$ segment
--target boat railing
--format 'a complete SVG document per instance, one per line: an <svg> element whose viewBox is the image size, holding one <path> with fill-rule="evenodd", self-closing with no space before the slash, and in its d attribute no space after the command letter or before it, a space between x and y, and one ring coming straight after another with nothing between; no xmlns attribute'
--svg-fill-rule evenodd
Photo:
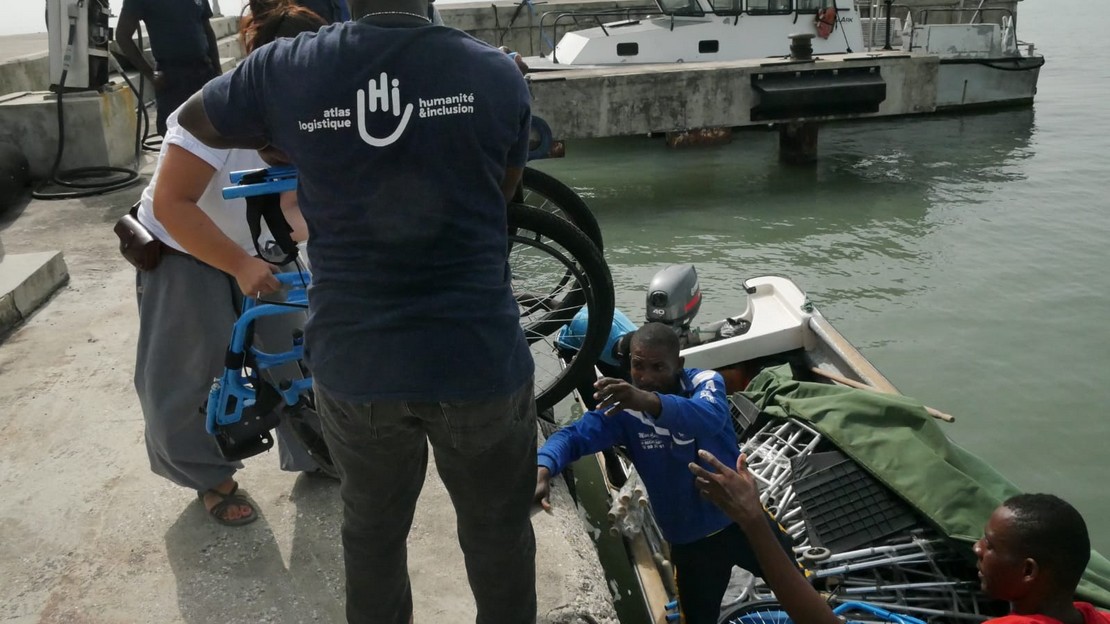
<svg viewBox="0 0 1110 624"><path fill-rule="evenodd" d="M737 25L741 16L763 17L768 16L794 15L795 22L802 16L811 16L813 12L825 6L826 0L656 0L655 4L595 10L548 11L541 15L539 27L541 46L545 43L551 48L551 62L558 64L555 48L560 34L560 26L564 32L599 26L604 35L609 37L609 30L636 23L641 19L670 17L673 30L675 18L702 17L709 15L735 17ZM579 20L589 20L585 25Z"/></svg>
<svg viewBox="0 0 1110 624"><path fill-rule="evenodd" d="M958 16L954 24L958 25L991 24L1001 26L1001 37L1000 46L1004 51L1021 56L1021 46L1026 46L1025 56L1033 56L1032 44L1018 43L1016 32L1016 15L1013 10L1005 7L983 7L982 1L977 8L941 7L922 7L916 11L916 18L911 14L912 24L924 26L929 24L930 13L934 14L953 14ZM999 20L984 22L983 14L989 11L999 13ZM914 51L915 30L911 28L909 34L908 51ZM960 21L963 15L972 13L971 18L966 22Z"/></svg>
<svg viewBox="0 0 1110 624"><path fill-rule="evenodd" d="M981 1L977 7L958 7L936 6L913 7L905 4L883 2L870 0L866 2L856 2L857 11L868 20L865 27L870 29L867 44L869 50L876 49L876 36L881 33L883 44L882 49L888 50L892 49L894 40L898 35L895 31L904 25L903 18L911 25L930 25L930 15L945 14L957 16L955 20L944 24L960 24L991 23L1000 25L1004 32L1004 39L1012 39L1011 48L1022 51L1024 56L1032 56L1034 45L1018 41L1016 37L1016 14L1012 9L1005 7L986 7ZM914 50L913 40L914 34L911 28L906 49ZM997 15L997 20L988 20L983 16L989 12ZM963 16L972 15L966 22L962 22Z"/></svg>
<svg viewBox="0 0 1110 624"><path fill-rule="evenodd" d="M641 5L643 6L621 7L592 11L577 10L544 12L541 16L539 26L542 42L546 42L551 48L551 61L558 64L555 48L557 44L560 24L564 30L578 30L595 26L600 27L605 35L610 35L607 29L635 23L640 19L662 15L659 9L656 5ZM550 28L550 37L544 36L545 28ZM579 20L592 20L584 26Z"/></svg>
<svg viewBox="0 0 1110 624"><path fill-rule="evenodd" d="M985 23L982 15L987 12L993 12L1001 14L999 20L989 22L1000 24L1007 16L1016 25L1016 15L1012 9L1005 7L985 7L981 5L977 8L961 7L923 7L917 8L918 19L914 19L914 23L927 26L930 14L942 13L957 14L961 20L963 15L971 13L972 17L965 24ZM956 21L957 24L965 22Z"/></svg>

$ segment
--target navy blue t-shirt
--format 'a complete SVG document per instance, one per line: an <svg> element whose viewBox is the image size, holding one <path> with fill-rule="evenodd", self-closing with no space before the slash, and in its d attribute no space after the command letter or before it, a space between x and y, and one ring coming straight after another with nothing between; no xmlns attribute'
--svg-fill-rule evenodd
<svg viewBox="0 0 1110 624"><path fill-rule="evenodd" d="M329 23L348 20L350 16L347 6L346 0L297 0L297 4L312 11Z"/></svg>
<svg viewBox="0 0 1110 624"><path fill-rule="evenodd" d="M504 53L455 29L432 25L382 27L363 20L330 25L317 32L263 46L232 72L207 84L203 91L204 108L216 129L226 137L262 137L289 155L299 170L298 200L309 229L308 251L313 273L306 337L306 359L317 383L340 399L355 402L386 399L444 401L489 398L516 390L533 374L532 358L520 327L519 309L512 295L507 257L506 205L500 186L507 166L520 167L526 162L531 98L518 68Z"/></svg>
<svg viewBox="0 0 1110 624"><path fill-rule="evenodd" d="M190 63L203 64L209 61L209 45L204 26L213 14L208 0L124 0L122 12L132 14L144 22L153 56L160 63Z"/></svg>

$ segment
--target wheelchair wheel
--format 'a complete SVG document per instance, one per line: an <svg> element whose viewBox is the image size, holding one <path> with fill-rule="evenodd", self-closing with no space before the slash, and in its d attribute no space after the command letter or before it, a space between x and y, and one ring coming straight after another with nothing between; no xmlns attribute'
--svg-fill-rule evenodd
<svg viewBox="0 0 1110 624"><path fill-rule="evenodd" d="M568 220L586 234L599 250L604 251L602 233L595 217L585 201L572 189L557 179L539 170L525 167L522 180L523 192L521 203L557 214Z"/></svg>
<svg viewBox="0 0 1110 624"><path fill-rule="evenodd" d="M720 616L717 624L792 624L792 620L778 601L768 600L758 600L728 607Z"/></svg>
<svg viewBox="0 0 1110 624"><path fill-rule="evenodd" d="M602 254L586 235L568 221L538 208L519 204L510 204L508 213L509 233L509 261L513 290L521 313L521 324L535 362L535 392L538 412L544 412L569 394L580 380L589 375L607 340L612 322L614 299L612 279ZM578 352L561 351L555 343L559 329L571 321L583 306L589 306L589 320Z"/></svg>

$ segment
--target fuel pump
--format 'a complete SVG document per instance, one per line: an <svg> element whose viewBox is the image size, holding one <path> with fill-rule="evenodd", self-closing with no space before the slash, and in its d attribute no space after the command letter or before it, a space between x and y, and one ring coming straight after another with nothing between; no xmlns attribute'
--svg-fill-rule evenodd
<svg viewBox="0 0 1110 624"><path fill-rule="evenodd" d="M47 24L49 43L50 77L52 91L98 90L108 82L109 66L109 54L108 47L111 36L108 22L110 11L108 0L47 0Z"/></svg>
<svg viewBox="0 0 1110 624"><path fill-rule="evenodd" d="M35 199L56 200L91 196L110 192L128 187L141 181L138 171L141 140L137 124L136 137L135 168L96 166L61 170L66 137L64 100L67 92L82 91L100 91L106 87L111 60L108 49L111 33L108 24L110 8L107 0L47 0L47 22L48 28L51 89L56 95L58 149L49 175L31 194ZM126 75L120 74L135 93L139 93Z"/></svg>

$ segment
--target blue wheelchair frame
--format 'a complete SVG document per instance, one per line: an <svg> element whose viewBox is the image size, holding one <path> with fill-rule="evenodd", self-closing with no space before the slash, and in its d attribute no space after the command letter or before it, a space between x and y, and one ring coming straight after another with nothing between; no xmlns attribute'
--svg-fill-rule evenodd
<svg viewBox="0 0 1110 624"><path fill-rule="evenodd" d="M263 371L292 362L299 363L303 356L303 336L294 334L292 347L289 351L272 353L259 350L250 344L254 323L263 317L285 314L307 309L307 289L312 276L306 272L276 274L275 278L283 285L284 301L270 302L244 297L241 314L234 324L223 372L213 383L209 395L206 413L206 427L208 432L216 437L222 453L229 459L243 459L270 449L274 445L271 430L282 422L278 408L281 402L290 407L301 407L312 389L312 378L306 374L300 379L283 380L276 385L265 378ZM233 172L230 177L235 186L225 187L222 194L225 199L246 198L269 195L295 189L297 184L296 168L286 166L272 168ZM317 455L324 449L317 449Z"/></svg>
<svg viewBox="0 0 1110 624"><path fill-rule="evenodd" d="M221 427L226 427L241 421L243 409L255 406L258 390L255 386L261 378L261 372L286 363L300 361L303 356L303 337L295 337L292 350L278 353L264 352L252 346L248 347L254 366L253 374L249 375L243 371L248 362L247 353L247 341L254 322L262 317L291 313L290 307L307 308L307 295L306 288L311 276L305 272L275 274L279 282L289 287L283 304L261 303L250 297L245 297L241 314L234 325L223 374L214 383L209 395L207 414L207 431L215 436ZM273 388L287 405L297 405L301 395L313 386L310 376Z"/></svg>

